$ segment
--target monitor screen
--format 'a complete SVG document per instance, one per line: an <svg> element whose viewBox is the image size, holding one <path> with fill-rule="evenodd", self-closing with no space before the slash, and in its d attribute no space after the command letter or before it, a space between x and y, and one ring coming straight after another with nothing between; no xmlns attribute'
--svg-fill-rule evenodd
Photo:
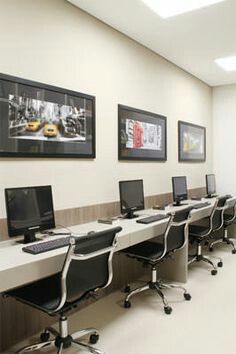
<svg viewBox="0 0 236 354"><path fill-rule="evenodd" d="M215 175L213 174L209 174L207 175L206 176L206 183L207 195L210 196L216 193L216 188Z"/></svg>
<svg viewBox="0 0 236 354"><path fill-rule="evenodd" d="M133 213L134 211L139 210L143 210L144 208L144 199L143 184L143 180L131 180L127 181L119 181L120 201L121 213L123 214L127 213L127 218L132 218L136 216Z"/></svg>
<svg viewBox="0 0 236 354"><path fill-rule="evenodd" d="M5 194L7 217L9 237L11 237L29 234L34 235L38 231L46 230L51 228L55 228L54 212L51 186L40 186L38 187L27 187L6 189Z"/></svg>
<svg viewBox="0 0 236 354"><path fill-rule="evenodd" d="M176 177L172 177L173 198L173 199L177 206L178 205L179 205L182 200L186 200L188 197L187 189L187 185L186 176L180 176Z"/></svg>

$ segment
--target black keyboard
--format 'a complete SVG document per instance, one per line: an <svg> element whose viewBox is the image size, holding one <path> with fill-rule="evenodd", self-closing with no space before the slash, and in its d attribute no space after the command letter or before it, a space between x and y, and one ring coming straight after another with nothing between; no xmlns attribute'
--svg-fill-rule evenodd
<svg viewBox="0 0 236 354"><path fill-rule="evenodd" d="M27 246L22 248L23 251L34 255L46 252L60 248L64 247L69 246L71 236L67 236L69 237L64 237L48 241L36 243L32 245Z"/></svg>
<svg viewBox="0 0 236 354"><path fill-rule="evenodd" d="M137 223L146 224L147 224L158 221L169 218L169 216L164 214L156 214L151 216L150 216L140 219L136 220Z"/></svg>
<svg viewBox="0 0 236 354"><path fill-rule="evenodd" d="M212 204L208 202L204 202L202 203L198 203L192 206L193 209L198 209L209 206Z"/></svg>

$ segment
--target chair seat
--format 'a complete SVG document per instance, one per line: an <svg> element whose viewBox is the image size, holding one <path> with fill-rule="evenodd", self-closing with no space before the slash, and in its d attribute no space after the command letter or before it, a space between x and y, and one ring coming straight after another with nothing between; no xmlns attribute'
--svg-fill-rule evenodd
<svg viewBox="0 0 236 354"><path fill-rule="evenodd" d="M138 244L130 247L129 248L124 250L125 253L130 256L139 259L149 260L152 262L160 258L163 253L164 249L164 248L163 244L153 242L149 241L145 241L143 242Z"/></svg>
<svg viewBox="0 0 236 354"><path fill-rule="evenodd" d="M203 237L208 233L209 229L209 227L208 226L198 225L189 225L189 235L192 236L196 236Z"/></svg>
<svg viewBox="0 0 236 354"><path fill-rule="evenodd" d="M60 302L60 293L61 295L60 286L60 278L62 274L58 273L54 275L33 283L9 292L6 295L12 296L18 300L28 304L41 310L45 312L49 312L55 310L58 306Z"/></svg>
<svg viewBox="0 0 236 354"><path fill-rule="evenodd" d="M11 291L5 294L11 296L22 302L27 304L49 314L56 310L61 300L61 275L62 274L58 273L54 275L41 280ZM71 308L88 296L90 292L86 290L83 292L85 293L81 292L81 296L76 299L71 299L65 302L62 308L58 311L54 313L55 315L58 313L64 313L71 310Z"/></svg>

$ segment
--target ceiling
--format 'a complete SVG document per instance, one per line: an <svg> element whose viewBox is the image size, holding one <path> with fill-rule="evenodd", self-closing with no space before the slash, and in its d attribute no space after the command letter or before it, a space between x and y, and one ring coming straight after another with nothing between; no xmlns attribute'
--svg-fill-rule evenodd
<svg viewBox="0 0 236 354"><path fill-rule="evenodd" d="M156 14L140 0L67 0L70 2L121 32L154 51L203 81L212 86L236 83L236 72L227 72L221 69L214 61L215 59L236 54L236 0L227 0L198 10L173 17L167 19L163 19Z"/></svg>

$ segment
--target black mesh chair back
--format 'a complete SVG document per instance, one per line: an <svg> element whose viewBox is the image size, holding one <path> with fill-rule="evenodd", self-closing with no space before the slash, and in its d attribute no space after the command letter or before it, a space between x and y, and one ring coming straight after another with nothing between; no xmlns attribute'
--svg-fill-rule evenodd
<svg viewBox="0 0 236 354"><path fill-rule="evenodd" d="M167 253L172 252L181 248L184 247L185 244L187 240L187 231L188 223L190 220L190 214L192 209L193 208L189 207L175 212L172 216L166 231L166 244L167 249L166 251Z"/></svg>
<svg viewBox="0 0 236 354"><path fill-rule="evenodd" d="M75 242L73 238L67 254L62 271L62 299L59 308L66 302L73 302L75 299L78 300L83 297L88 293L99 288L105 287L112 281L112 258L117 242L117 233L121 231L121 227L117 227L105 231L97 232L91 235L81 237Z"/></svg>
<svg viewBox="0 0 236 354"><path fill-rule="evenodd" d="M228 226L234 222L236 218L236 198L232 198L226 202L226 208L223 214L224 223Z"/></svg>
<svg viewBox="0 0 236 354"><path fill-rule="evenodd" d="M218 230L222 227L223 223L223 215L228 197L227 196L224 196L217 198L217 200L215 208L213 208L212 223L212 230L213 232Z"/></svg>

